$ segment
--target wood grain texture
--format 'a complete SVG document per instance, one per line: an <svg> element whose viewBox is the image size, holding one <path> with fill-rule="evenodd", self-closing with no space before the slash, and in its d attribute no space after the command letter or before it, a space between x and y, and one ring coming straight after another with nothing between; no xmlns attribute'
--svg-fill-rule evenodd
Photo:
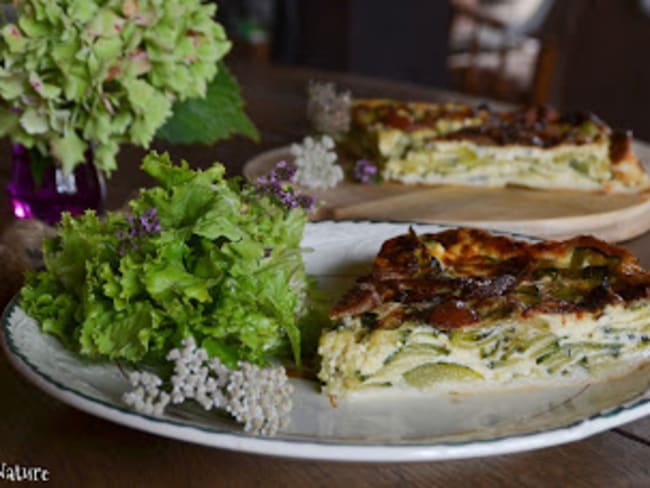
<svg viewBox="0 0 650 488"><path fill-rule="evenodd" d="M613 486L650 486L650 422L647 418L579 442L520 454L450 462L376 465L353 463L307 462L249 455L204 447L158 437L112 424L80 412L52 399L29 384L12 369L4 356L0 354L0 462L43 466L51 471L51 482L46 486L63 487L200 486L327 487L452 487L481 486L489 487L556 486L588 487ZM272 68L240 64L234 68L242 83L250 114L262 133L262 143L258 145L243 139L235 139L213 147L156 145L157 149L169 150L174 159L185 158L195 166L203 167L216 160L224 161L231 175L241 174L242 164L260 152L296 141L307 133L304 112L306 82L310 79L331 80L361 96L387 96L406 99L438 100L467 98L414 85L309 70ZM151 185L151 180L138 170L142 149L124 148L119 155L119 169L108 182L109 207L117 208L141 186ZM644 266L650 266L650 235L646 234L624 245L639 255ZM9 221L9 214L4 192L0 192L0 229ZM0 188L4 188L8 175L8 153L4 152L4 160L0 166Z"/></svg>
<svg viewBox="0 0 650 488"><path fill-rule="evenodd" d="M624 241L641 235L650 229L650 200L646 194L610 194L591 192L536 190L516 187L494 188L443 185L435 186L402 184L389 182L376 185L362 185L347 179L334 188L326 190L304 190L318 196L323 205L318 218L392 220L456 224L523 233L546 238L563 238L579 234L591 234L608 241ZM251 181L269 172L279 160L293 160L287 146L263 152L244 164L243 173ZM650 146L639 141L636 145L636 153L650 162Z"/></svg>

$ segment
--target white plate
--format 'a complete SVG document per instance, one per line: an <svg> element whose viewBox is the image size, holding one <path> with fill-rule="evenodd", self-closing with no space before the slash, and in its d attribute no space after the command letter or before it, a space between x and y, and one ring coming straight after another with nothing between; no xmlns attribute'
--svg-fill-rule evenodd
<svg viewBox="0 0 650 488"><path fill-rule="evenodd" d="M50 395L76 408L114 422L163 436L226 449L288 457L350 461L417 461L462 458L518 452L578 440L650 414L650 374L647 367L614 380L598 384L566 386L506 393L456 396L444 395L421 398L370 399L341 402L334 409L313 383L295 379L294 409L289 428L272 439L246 435L229 419L188 406L173 408L163 419L135 413L125 408L120 399L129 384L113 363L91 363L64 349L54 337L41 333L35 321L25 315L15 302L7 308L3 321L3 345L10 360L21 373ZM318 277L320 283L333 300L361 274L367 271L383 240L406 231L408 224L360 222L322 222L307 225L303 245L314 250L305 254L308 272ZM414 225L417 232L442 230L438 225Z"/></svg>

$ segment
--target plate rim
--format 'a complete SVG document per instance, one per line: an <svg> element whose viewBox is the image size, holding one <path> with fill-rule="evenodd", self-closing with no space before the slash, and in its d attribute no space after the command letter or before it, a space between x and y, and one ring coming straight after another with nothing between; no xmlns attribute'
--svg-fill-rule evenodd
<svg viewBox="0 0 650 488"><path fill-rule="evenodd" d="M234 430L223 430L194 423L187 423L167 417L162 418L139 413L117 404L96 398L65 385L37 367L16 346L10 327L13 313L19 306L20 297L18 293L9 302L0 316L0 343L10 364L24 377L42 391L67 405L104 420L159 436L212 447L247 453L297 459L348 462L406 462L437 461L495 456L521 452L574 442L650 415L650 389L635 398L567 425L520 434L468 441L458 441L390 444L384 441L375 444L343 443L332 440L283 437L261 437ZM409 224L452 228L456 225L361 219L311 222L307 225L364 223L373 224ZM504 231L495 232L519 238L538 240L532 236Z"/></svg>

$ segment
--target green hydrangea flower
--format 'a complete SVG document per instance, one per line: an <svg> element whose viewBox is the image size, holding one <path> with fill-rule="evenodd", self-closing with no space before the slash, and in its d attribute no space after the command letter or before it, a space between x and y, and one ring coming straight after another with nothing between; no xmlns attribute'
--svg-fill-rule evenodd
<svg viewBox="0 0 650 488"><path fill-rule="evenodd" d="M0 135L8 135L16 142L54 156L67 173L83 161L85 152L92 142L96 167L108 173L116 168L115 158L120 144L127 143L148 147L158 128L172 115L172 105L183 100L205 96L208 84L217 74L219 60L227 53L231 46L221 25L213 20L216 6L195 0L22 0L17 2L18 22L4 26L0 32Z"/></svg>

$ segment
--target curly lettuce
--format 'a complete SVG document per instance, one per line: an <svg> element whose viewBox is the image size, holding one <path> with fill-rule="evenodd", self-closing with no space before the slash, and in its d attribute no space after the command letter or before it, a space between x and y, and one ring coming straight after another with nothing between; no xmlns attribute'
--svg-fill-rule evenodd
<svg viewBox="0 0 650 488"><path fill-rule="evenodd" d="M184 160L180 165L173 165L168 156L151 153L143 161L142 168L158 181L158 186L144 190L130 203L132 216L112 212L102 219L90 210L77 219L65 214L55 237L44 243L45 270L29 275L21 296L21 306L40 323L43 331L56 335L65 345L88 357L131 360L159 360L186 337L193 336L212 354L231 365L242 359L262 365L272 356L292 356L297 363L301 355L301 339L306 331L300 326L300 318L307 313L310 287L302 259L300 245L307 214L301 209L288 209L237 180L224 178L224 167L218 163L205 170L192 170Z"/></svg>

